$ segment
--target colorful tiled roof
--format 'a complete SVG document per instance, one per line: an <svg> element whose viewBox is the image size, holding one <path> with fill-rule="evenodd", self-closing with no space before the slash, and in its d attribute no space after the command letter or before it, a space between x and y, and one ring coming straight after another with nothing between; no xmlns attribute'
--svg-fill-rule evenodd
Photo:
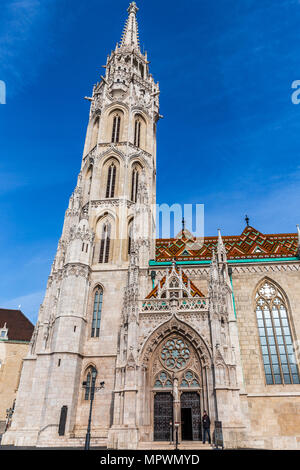
<svg viewBox="0 0 300 470"><path fill-rule="evenodd" d="M247 226L240 236L222 236L223 242L225 246L228 260L239 259L248 259L296 257L298 246L298 237L297 233L280 234L263 234L251 226ZM185 261L208 260L212 259L212 250L217 249L218 237L206 237L201 240L195 240L188 231L183 231L178 239L156 239L156 261L169 261L174 258L179 261Z"/></svg>
<svg viewBox="0 0 300 470"><path fill-rule="evenodd" d="M0 328L4 328L5 323L8 330L8 340L12 340L23 341L29 342L33 333L34 327L27 317L19 310L15 310L7 309L0 308Z"/></svg>

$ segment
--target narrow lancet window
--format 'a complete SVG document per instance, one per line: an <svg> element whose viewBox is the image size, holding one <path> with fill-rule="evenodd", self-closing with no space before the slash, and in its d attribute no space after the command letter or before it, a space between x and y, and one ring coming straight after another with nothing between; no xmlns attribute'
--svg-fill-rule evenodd
<svg viewBox="0 0 300 470"><path fill-rule="evenodd" d="M116 167L114 163L113 163L109 166L108 171L107 181L106 194L106 198L113 198L115 194L115 190L116 174Z"/></svg>
<svg viewBox="0 0 300 470"><path fill-rule="evenodd" d="M140 147L140 143L141 127L141 123L139 119L136 119L135 121L134 138L134 144L135 146Z"/></svg>
<svg viewBox="0 0 300 470"><path fill-rule="evenodd" d="M138 184L139 178L139 172L137 168L134 168L132 172L132 176L131 193L131 200L136 203L137 199Z"/></svg>
<svg viewBox="0 0 300 470"><path fill-rule="evenodd" d="M92 132L91 145L91 149L95 147L97 145L99 129L99 118L97 118L94 123Z"/></svg>
<svg viewBox="0 0 300 470"><path fill-rule="evenodd" d="M128 228L128 253L130 256L132 244L132 233L133 227L133 223L132 219L129 223Z"/></svg>
<svg viewBox="0 0 300 470"><path fill-rule="evenodd" d="M99 337L100 331L101 314L102 310L103 296L103 291L101 287L100 287L96 290L94 298L93 314L92 321L91 337Z"/></svg>
<svg viewBox="0 0 300 470"><path fill-rule="evenodd" d="M114 143L119 142L120 131L120 127L121 119L119 115L118 114L114 116L113 120L112 137L112 142Z"/></svg>
<svg viewBox="0 0 300 470"><path fill-rule="evenodd" d="M110 241L111 227L109 223L105 223L103 226L102 231L102 236L100 246L100 250L99 263L108 263L109 259Z"/></svg>

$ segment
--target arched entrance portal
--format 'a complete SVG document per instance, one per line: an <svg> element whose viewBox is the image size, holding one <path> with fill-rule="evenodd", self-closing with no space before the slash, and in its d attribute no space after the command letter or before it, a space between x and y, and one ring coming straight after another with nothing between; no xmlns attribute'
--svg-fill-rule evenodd
<svg viewBox="0 0 300 470"><path fill-rule="evenodd" d="M194 348L185 338L178 334L172 334L165 339L157 348L154 356L152 370L156 374L152 377L153 429L153 439L156 441L167 441L173 438L174 428L175 422L179 423L179 440L201 440L202 436L201 423L201 410L208 408L207 371L207 367L202 366L197 353Z"/></svg>

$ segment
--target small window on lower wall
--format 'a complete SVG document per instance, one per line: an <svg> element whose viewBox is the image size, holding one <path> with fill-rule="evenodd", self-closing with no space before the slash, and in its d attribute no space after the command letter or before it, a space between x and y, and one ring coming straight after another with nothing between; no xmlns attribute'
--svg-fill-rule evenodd
<svg viewBox="0 0 300 470"><path fill-rule="evenodd" d="M294 353L293 340L288 315L288 310L287 303L283 294L275 284L266 279L260 286L256 293L256 315L263 361L265 376L267 385L286 384L299 384L299 374L297 360Z"/></svg>
<svg viewBox="0 0 300 470"><path fill-rule="evenodd" d="M65 428L67 416L67 413L68 407L64 405L61 409L59 425L58 432L59 436L63 436L65 433Z"/></svg>

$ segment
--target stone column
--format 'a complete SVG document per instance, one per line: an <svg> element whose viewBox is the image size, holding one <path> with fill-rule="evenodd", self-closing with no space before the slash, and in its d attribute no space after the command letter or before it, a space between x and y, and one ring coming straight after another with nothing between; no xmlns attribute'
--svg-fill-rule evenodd
<svg viewBox="0 0 300 470"><path fill-rule="evenodd" d="M178 440L180 443L181 439L181 413L180 398L178 388L178 378L174 376L173 385L173 416L174 440L175 442L176 436L176 432L175 423L179 423L178 432Z"/></svg>

